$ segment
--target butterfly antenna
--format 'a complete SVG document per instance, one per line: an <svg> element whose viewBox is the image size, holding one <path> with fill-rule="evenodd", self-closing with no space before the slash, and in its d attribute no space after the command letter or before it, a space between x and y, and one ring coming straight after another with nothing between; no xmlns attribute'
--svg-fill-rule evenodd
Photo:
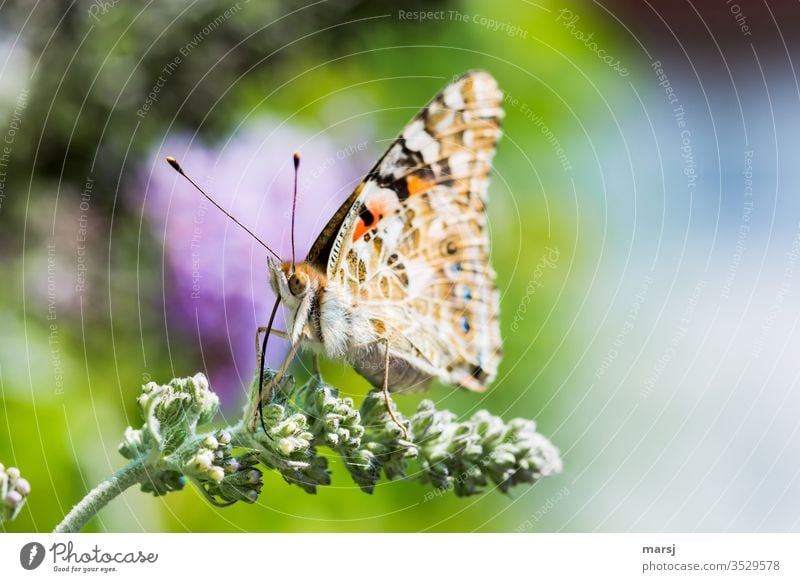
<svg viewBox="0 0 800 582"><path fill-rule="evenodd" d="M268 251L280 261L280 256L261 240L250 230L224 209L186 174L176 159L171 156L167 156L166 160L172 168L182 176L197 190L217 208L252 237Z"/></svg>
<svg viewBox="0 0 800 582"><path fill-rule="evenodd" d="M294 183L293 196L291 220L291 236L292 258L292 266L295 267L295 219L298 184L298 171L300 160L300 156L298 152L295 152L293 156L294 170Z"/></svg>

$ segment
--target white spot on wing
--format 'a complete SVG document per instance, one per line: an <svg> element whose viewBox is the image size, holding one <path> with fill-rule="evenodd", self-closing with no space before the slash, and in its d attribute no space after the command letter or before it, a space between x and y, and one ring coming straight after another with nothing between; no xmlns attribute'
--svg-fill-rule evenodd
<svg viewBox="0 0 800 582"><path fill-rule="evenodd" d="M400 176L404 171L405 166L403 149L401 144L394 144L387 153L381 165L382 172L385 174L392 175L396 178Z"/></svg>
<svg viewBox="0 0 800 582"><path fill-rule="evenodd" d="M412 151L421 152L424 162L430 162L438 158L439 150L439 143L425 130L423 121L419 119L411 123L404 131L403 136L407 148Z"/></svg>
<svg viewBox="0 0 800 582"><path fill-rule="evenodd" d="M364 197L364 201L368 204L373 201L379 201L382 203L385 214L391 214L395 212L399 209L400 205L395 191L389 188L380 188L376 186Z"/></svg>
<svg viewBox="0 0 800 582"><path fill-rule="evenodd" d="M459 150L452 154L449 160L450 173L452 178L461 178L467 176L469 172L469 167L470 153L465 150Z"/></svg>
<svg viewBox="0 0 800 582"><path fill-rule="evenodd" d="M459 85L451 85L446 88L443 94L443 99L446 106L450 108L459 110L464 108L465 103Z"/></svg>
<svg viewBox="0 0 800 582"><path fill-rule="evenodd" d="M475 133L471 130L467 130L463 132L463 142L465 146L470 148L474 145L475 141Z"/></svg>
<svg viewBox="0 0 800 582"><path fill-rule="evenodd" d="M404 220L397 214L381 221L381 235L383 239L385 248L390 249L395 248L398 244L403 234L404 224ZM396 200L396 194L392 193L395 197Z"/></svg>

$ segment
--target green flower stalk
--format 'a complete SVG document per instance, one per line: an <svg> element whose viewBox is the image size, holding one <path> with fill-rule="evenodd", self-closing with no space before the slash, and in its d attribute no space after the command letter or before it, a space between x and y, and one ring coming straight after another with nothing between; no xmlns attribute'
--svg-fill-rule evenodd
<svg viewBox="0 0 800 582"><path fill-rule="evenodd" d="M15 467L5 468L3 464L0 464L0 524L15 519L24 505L31 490L30 484L25 478L21 477L20 471Z"/></svg>
<svg viewBox="0 0 800 582"><path fill-rule="evenodd" d="M299 388L290 376L284 376L273 389L270 401L262 407L263 423L251 416L259 396L256 377L242 421L228 428L204 427L215 418L220 402L201 373L160 385L153 382L144 385L137 401L143 422L141 428L127 428L118 451L131 463L94 489L70 513L55 531L79 531L101 507L129 486L139 484L143 492L158 496L182 489L188 481L197 487L209 502L222 507L238 502L255 503L263 490L262 470L277 470L287 482L312 494L332 481L326 458L318 452L324 446L339 454L355 483L366 493L373 493L381 476L394 481L411 475L434 487L430 495L452 490L456 496L475 495L493 486L506 493L515 485L528 484L561 471L562 466L558 450L538 432L532 420L515 419L508 423L484 410L461 422L453 412L437 410L433 402L425 399L411 417L405 419L390 400L391 415L380 390L369 393L358 409L351 398L343 398L317 374ZM17 512L30 486L10 469L2 474L15 476L11 505ZM4 499L11 476L2 480ZM273 371L264 376L269 383L274 377Z"/></svg>

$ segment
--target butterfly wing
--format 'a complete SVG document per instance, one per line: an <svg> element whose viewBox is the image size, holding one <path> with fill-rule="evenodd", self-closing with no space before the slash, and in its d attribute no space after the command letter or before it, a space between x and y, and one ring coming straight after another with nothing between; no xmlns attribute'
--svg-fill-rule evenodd
<svg viewBox="0 0 800 582"><path fill-rule="evenodd" d="M481 391L493 380L500 359L499 298L490 264L485 207L489 173L503 115L502 96L495 80L485 71L470 71L446 87L409 124L337 213L312 247L307 262L327 272L328 280L340 285L361 312L367 315L379 337L388 339L393 368L399 362L419 371L410 377L436 377L445 382ZM355 368L377 385L382 377L382 369L353 362Z"/></svg>

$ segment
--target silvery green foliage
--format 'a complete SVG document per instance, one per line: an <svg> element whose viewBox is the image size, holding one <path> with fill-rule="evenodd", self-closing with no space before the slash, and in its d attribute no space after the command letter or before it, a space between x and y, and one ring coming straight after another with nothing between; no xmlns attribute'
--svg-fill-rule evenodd
<svg viewBox="0 0 800 582"><path fill-rule="evenodd" d="M318 376L314 376L294 397L309 416L315 444L327 446L339 453L356 483L361 487L373 487L379 476L379 468L365 452L362 446L362 440L366 431L362 424L360 412L355 407L351 398L339 398L337 390L327 384Z"/></svg>
<svg viewBox="0 0 800 582"><path fill-rule="evenodd" d="M195 446L183 448L180 463L189 479L196 484L212 503L219 505L228 505L238 501L255 502L261 490L261 471L255 468L259 458L253 451L247 451L234 456L231 433L225 429L203 437Z"/></svg>
<svg viewBox="0 0 800 582"><path fill-rule="evenodd" d="M23 506L31 490L29 482L25 478L21 477L19 469L15 467L5 468L3 464L0 464L0 524L6 521L10 521L16 518Z"/></svg>
<svg viewBox="0 0 800 582"><path fill-rule="evenodd" d="M317 486L330 484L330 476L327 466L327 460L317 454L313 434L310 429L311 420L290 398L296 391L294 379L285 375L274 389L274 396L271 402L262 407L263 423L267 430L266 435L261 427L261 418L257 419L257 426L253 427L253 421L250 417L252 402L260 399L258 392L258 376L255 377L252 389L251 403L245 406L245 416L235 437L235 444L251 449L263 467L279 471L287 482L301 487L308 493L316 493ZM263 378L266 385L274 378L274 372L268 370Z"/></svg>
<svg viewBox="0 0 800 582"><path fill-rule="evenodd" d="M317 485L327 485L331 483L326 459L318 455L313 443L313 435L309 430L307 417L288 406L272 403L265 406L263 411L265 424L269 427L267 436L260 430L249 434L250 442L263 466L278 470L288 483L300 486L308 493L316 493Z"/></svg>
<svg viewBox="0 0 800 582"><path fill-rule="evenodd" d="M544 437L535 430L535 424L532 420L514 419L508 423L484 410L478 411L466 422L457 422L454 414L448 411L438 411L431 400L421 402L416 413L411 420L412 432L420 448L420 463L425 479L440 489L453 489L456 496L466 496L478 493L492 481L501 491L506 492L514 485L533 482L561 471L562 465L558 450Z"/></svg>
<svg viewBox="0 0 800 582"><path fill-rule="evenodd" d="M142 392L137 401L142 416L145 421L145 426L156 440L159 450L164 454L171 454L186 441L188 436L194 434L197 426L207 423L215 417L219 407L219 400L216 394L210 390L207 380L203 374L197 374L193 377L174 379L167 385L159 385L154 382L149 382L142 387Z"/></svg>
<svg viewBox="0 0 800 582"><path fill-rule="evenodd" d="M318 457L315 446L327 446L339 453L357 485L365 492L372 493L382 473L390 480L406 477L410 471L421 472L424 481L442 489L452 489L457 496L477 494L492 482L505 493L514 485L534 482L539 479L560 472L562 466L558 451L547 439L537 432L534 421L515 419L508 424L485 411L480 411L464 422L458 422L453 412L436 410L432 400L423 401L414 415L405 420L390 400L395 416L405 428L405 432L389 415L383 395L380 391L373 391L366 396L359 410L355 409L352 399L338 397L338 391L316 376L301 387L277 391L273 404L280 402L296 415L305 415L308 420L306 426L312 437L305 462L316 463L325 468L324 458ZM315 491L314 485L327 485L331 480L325 470L317 477L295 482L310 492Z"/></svg>
<svg viewBox="0 0 800 582"><path fill-rule="evenodd" d="M211 421L219 409L219 398L211 391L203 373L192 377L176 379L165 385L159 385L153 382L144 385L137 401L144 424L139 430L126 429L124 439L119 448L121 455L132 460L146 458L148 462L147 478L141 482L142 491L161 496L171 491L182 489L187 479L196 484L209 501L218 505L226 505L239 501L255 502L261 489L261 472L255 468L258 459L249 450L234 455L232 431L224 430L198 434L198 427Z"/></svg>
<svg viewBox="0 0 800 582"><path fill-rule="evenodd" d="M364 492L372 493L381 469L389 480L406 477L408 462L418 456L418 449L415 445L413 436L409 435L407 440L403 429L392 419L386 408L386 403L382 392L373 391L366 396L360 409L361 416L363 420L367 437L361 453L375 468L376 472L374 480L368 485L362 484L356 479ZM395 416L408 432L410 423L404 419L392 401L389 401Z"/></svg>
<svg viewBox="0 0 800 582"><path fill-rule="evenodd" d="M289 477L282 471L286 480L301 486L313 494L318 486L331 484L326 458L318 455L316 447L325 446L339 453L356 484L365 492L372 493L382 471L390 480L405 476L407 461L417 456L414 444L403 439L403 431L389 416L382 393L374 392L367 395L359 411L351 398L340 398L337 390L324 382L320 376L313 376L303 387L295 388L293 382L284 382L271 403L265 407L265 423L267 412L273 407L279 407L283 414L293 414L292 418L302 417L307 420L303 425L308 432L308 447L304 449L306 459L296 458L292 460L308 463L309 467L303 469L302 478Z"/></svg>
<svg viewBox="0 0 800 582"><path fill-rule="evenodd" d="M195 484L213 504L228 505L238 501L255 502L262 489L262 473L256 466L279 471L286 481L312 494L332 481L326 457L319 453L320 446L332 449L341 456L354 481L363 491L371 494L382 475L391 480L413 475L439 489L452 489L457 496L475 495L493 484L504 493L516 484L531 483L562 470L558 450L536 430L533 421L517 419L507 423L483 410L461 423L453 412L437 410L431 400L422 401L416 413L407 419L389 402L402 428L390 417L381 391L370 392L357 410L351 398L341 398L336 390L316 375L299 388L288 375L276 384L262 409L264 432L260 418L252 419L253 403L260 400L255 380L251 400L239 425L221 430L198 432L199 426L212 420L218 409L218 400L201 373L193 377L173 380L167 385L146 384L138 401L144 424L139 430L127 429L120 451L127 459L148 459L148 473L141 489L159 496L182 487L187 479ZM271 383L273 372L266 373L264 382Z"/></svg>

